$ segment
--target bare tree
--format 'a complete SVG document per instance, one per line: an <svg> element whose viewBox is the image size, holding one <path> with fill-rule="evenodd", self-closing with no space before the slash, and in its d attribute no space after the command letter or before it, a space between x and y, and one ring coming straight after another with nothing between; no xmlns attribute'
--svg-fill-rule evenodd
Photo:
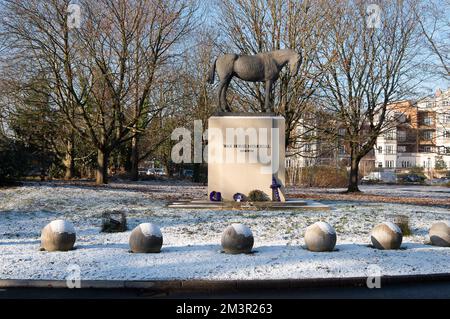
<svg viewBox="0 0 450 319"><path fill-rule="evenodd" d="M190 1L181 1L144 0L140 1L106 1L102 9L106 12L104 17L98 18L97 13L101 8L86 4L88 21L85 28L81 30L80 39L86 39L85 45L89 53L89 72L84 74L85 79L95 84L92 93L93 103L99 110L91 114L86 107L81 108L82 117L98 149L98 166L97 183L106 182L108 157L111 151L119 145L130 140L132 141L132 172L136 179L139 160L138 137L151 121L154 115L161 111L161 107L150 103L148 98L157 74L158 69L168 61L173 53L171 49L189 32L192 25L195 8ZM97 122L98 113L102 115L101 122ZM97 35L100 29L101 35Z"/></svg>
<svg viewBox="0 0 450 319"><path fill-rule="evenodd" d="M367 6L364 2L322 2L325 17L327 37L324 38L324 44L321 48L319 64L325 75L321 83L323 106L336 117L335 127L344 129L345 133L341 140L350 150L350 172L348 192L358 192L358 171L360 160L373 149L378 136L391 125L388 105L395 100L399 100L409 93L417 67L414 61L417 51L417 23L412 9L415 4L411 1L394 2L388 1L377 2L381 12L380 21L368 21Z"/></svg>
<svg viewBox="0 0 450 319"><path fill-rule="evenodd" d="M148 130L142 136L145 145L142 150L141 158L145 159L150 156L157 160L165 165L169 174L173 173L174 166L171 162L171 149L176 142L171 140L171 132L178 127L184 127L194 131L194 121L201 121L202 128L206 130L209 117L215 112L216 108L214 89L206 82L210 66L217 54L215 43L216 39L215 32L206 25L190 39L188 48L184 51L179 64L164 67L163 71L165 75L161 80L156 83L150 99L156 105L167 105L159 115L157 120L153 120ZM193 179L198 182L200 174L201 163L193 163L194 172ZM191 153L195 154L196 150Z"/></svg>
<svg viewBox="0 0 450 319"><path fill-rule="evenodd" d="M72 178L74 171L74 139L75 129L70 127L75 121L75 103L66 84L74 82L73 76L69 72L75 50L67 24L67 10L69 1L55 0L48 1L44 6L41 1L34 0L25 2L13 0L2 1L2 11L3 30L2 37L8 44L7 58L8 62L4 69L8 70L9 79L19 90L20 95L20 82L25 83L38 74L44 74L50 89L50 102L56 105L61 110L65 110L67 117L60 130L61 137L64 131L70 131L66 136L66 146L64 160L66 167L66 178Z"/></svg>
<svg viewBox="0 0 450 319"><path fill-rule="evenodd" d="M426 45L424 46L432 57L432 62L428 67L428 72L450 79L450 17L448 13L450 12L450 0L443 0L439 1L433 0L423 2L420 6L415 7L415 14Z"/></svg>
<svg viewBox="0 0 450 319"><path fill-rule="evenodd" d="M218 53L215 45L217 36L213 30L207 27L204 31L199 33L195 40L195 48L187 53L185 57L185 62L183 65L183 71L184 95L189 102L183 104L186 108L191 109L191 112L187 112L190 123L189 127L193 129L192 122L201 120L202 128L206 129L208 125L208 120L215 112L217 108L215 96L216 95L211 86L207 84L207 79L209 75L210 66L213 62ZM194 161L193 170L193 181L200 182L200 175L202 164ZM196 150L193 153L195 157Z"/></svg>
<svg viewBox="0 0 450 319"><path fill-rule="evenodd" d="M26 57L31 56L41 68L51 74L54 91L54 99L72 129L83 139L93 145L97 150L97 166L96 183L107 183L109 157L112 151L124 143L132 141L132 154L133 170L136 175L139 158L138 151L138 137L144 131L154 115L160 111L159 106L151 105L148 98L160 66L168 62L173 55L176 44L189 32L192 25L195 6L193 1L140 0L136 1L118 0L80 1L82 23L73 29L68 22L71 17L68 11L69 1L52 0L43 5L41 1L33 0L27 2L8 0L5 3L5 12L14 17L8 26L10 35L27 50L21 54Z"/></svg>

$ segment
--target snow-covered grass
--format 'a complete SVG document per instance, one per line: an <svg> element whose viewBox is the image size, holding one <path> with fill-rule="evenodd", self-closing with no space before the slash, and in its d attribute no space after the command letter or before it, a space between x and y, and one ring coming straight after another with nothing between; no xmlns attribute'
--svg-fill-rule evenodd
<svg viewBox="0 0 450 319"><path fill-rule="evenodd" d="M442 248L426 245L428 229L434 221L450 219L450 211L446 208L379 203L326 202L335 208L330 211L257 211L178 210L165 207L167 199L184 198L206 198L206 189L200 186L159 183L116 184L103 188L73 186L56 183L41 184L29 184L23 187L0 189L0 279L66 279L67 267L73 264L80 266L83 280L214 279L264 279L342 277L366 276L368 265L377 264L385 275L438 273L450 272L450 248ZM370 230L377 224L392 219L392 214L402 214L409 217L412 236L404 238L402 249L397 251L380 251L368 247ZM73 223L77 232L76 250L68 252L41 252L39 239L41 228L54 219L65 219ZM132 229L142 222L150 222L159 226L165 239L161 254L129 254L128 238ZM231 223L242 223L250 227L255 239L254 253L247 255L229 255L221 253L220 238L222 231ZM335 228L338 238L336 251L325 253L312 253L303 248L303 237L306 227L317 221L326 221ZM101 215L108 210L122 210L127 212L129 231L123 233L107 234L100 233ZM381 188L372 191L382 192Z"/></svg>

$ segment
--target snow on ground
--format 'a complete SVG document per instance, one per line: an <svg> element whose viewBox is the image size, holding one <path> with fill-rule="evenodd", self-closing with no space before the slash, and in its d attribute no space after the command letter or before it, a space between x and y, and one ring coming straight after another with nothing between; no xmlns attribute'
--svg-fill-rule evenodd
<svg viewBox="0 0 450 319"><path fill-rule="evenodd" d="M68 276L67 267L73 264L80 266L82 279L87 280L217 279L269 279L343 277L366 276L368 265L375 264L381 267L383 275L439 273L450 272L450 249L426 245L428 229L434 221L450 219L450 210L442 208L380 203L326 202L335 208L330 211L244 211L182 210L165 208L166 198L206 197L205 187L183 184L149 182L134 184L115 184L102 188L64 185L60 183L32 184L16 188L0 189L0 279L64 279ZM413 236L404 238L403 249L396 251L379 251L368 247L370 230L377 224L392 218L392 214L409 215ZM76 250L68 252L41 252L39 239L41 228L54 219L66 219L73 223L77 231ZM141 222L150 222L160 226L164 237L164 244L161 254L132 254L128 252L128 238L132 229ZM229 255L221 253L220 238L222 231L231 223L243 223L250 227L255 238L254 254L246 255ZM336 230L338 238L336 251L328 253L314 253L303 249L303 235L307 226L321 220L330 223ZM114 234L100 234L101 214L108 210L124 210L128 213L129 232ZM378 193L384 188L368 188ZM385 185L384 192L390 192Z"/></svg>

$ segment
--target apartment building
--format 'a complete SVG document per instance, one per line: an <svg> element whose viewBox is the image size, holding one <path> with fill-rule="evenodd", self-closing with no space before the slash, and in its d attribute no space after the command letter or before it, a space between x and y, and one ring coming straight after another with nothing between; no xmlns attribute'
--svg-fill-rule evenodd
<svg viewBox="0 0 450 319"><path fill-rule="evenodd" d="M294 132L293 140L295 140L294 146L287 150L286 168L291 169L296 169L304 167L325 165L328 166L350 166L350 148L346 139L346 129L340 126L338 122L329 114L321 114L313 117L302 119ZM363 174L371 172L375 167L375 152L371 151L360 161L360 169ZM329 136L322 136L314 127L327 127L331 133Z"/></svg>
<svg viewBox="0 0 450 319"><path fill-rule="evenodd" d="M418 141L417 134L419 119L416 105L411 101L401 101L390 105L388 115L389 121L393 123L392 127L384 133L378 137L375 147L375 167L379 168L394 169L399 167L406 168L416 166L416 155L418 152Z"/></svg>
<svg viewBox="0 0 450 319"><path fill-rule="evenodd" d="M412 167L422 167L427 171L432 171L436 168L446 167L450 170L450 89L444 92L438 90L434 96L424 98L416 102L408 101L403 101L395 103L389 106L391 116L395 123L393 127L377 138L375 149L375 166L379 168L390 169L406 169Z"/></svg>
<svg viewBox="0 0 450 319"><path fill-rule="evenodd" d="M415 101L406 100L393 103L388 108L388 115L390 126L385 132L378 137L373 151L363 158L360 165L363 174L376 168L386 170L406 170L413 167L423 167L426 173L432 173L436 168L445 167L450 170L450 88L445 91L438 90L435 95ZM345 135L345 129L339 129L338 123L333 124L338 128L337 138L333 140L323 140L316 136L316 132L309 127L314 126L300 124L297 129L297 134L307 138L300 138L301 142L288 151L286 167L301 167L317 165L349 165L349 150L339 137Z"/></svg>

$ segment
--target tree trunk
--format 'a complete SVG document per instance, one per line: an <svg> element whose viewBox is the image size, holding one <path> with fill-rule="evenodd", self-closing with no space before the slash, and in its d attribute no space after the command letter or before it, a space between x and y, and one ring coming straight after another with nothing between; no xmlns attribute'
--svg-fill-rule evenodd
<svg viewBox="0 0 450 319"><path fill-rule="evenodd" d="M108 159L108 154L105 150L98 149L97 161L96 176L96 184L100 185L101 184L107 184L108 182L108 163L109 157Z"/></svg>
<svg viewBox="0 0 450 319"><path fill-rule="evenodd" d="M63 177L67 180L73 179L75 174L74 150L74 145L73 136L71 136L68 141L67 143L67 147L66 154L64 161L65 169L65 177Z"/></svg>
<svg viewBox="0 0 450 319"><path fill-rule="evenodd" d="M360 192L359 188L358 187L358 179L359 167L360 159L354 156L351 156L351 163L350 170L349 183L348 187L347 192Z"/></svg>
<svg viewBox="0 0 450 319"><path fill-rule="evenodd" d="M136 134L132 139L131 142L131 180L133 181L137 181L139 177L139 173L138 169L139 167L139 157L138 142L138 138Z"/></svg>

